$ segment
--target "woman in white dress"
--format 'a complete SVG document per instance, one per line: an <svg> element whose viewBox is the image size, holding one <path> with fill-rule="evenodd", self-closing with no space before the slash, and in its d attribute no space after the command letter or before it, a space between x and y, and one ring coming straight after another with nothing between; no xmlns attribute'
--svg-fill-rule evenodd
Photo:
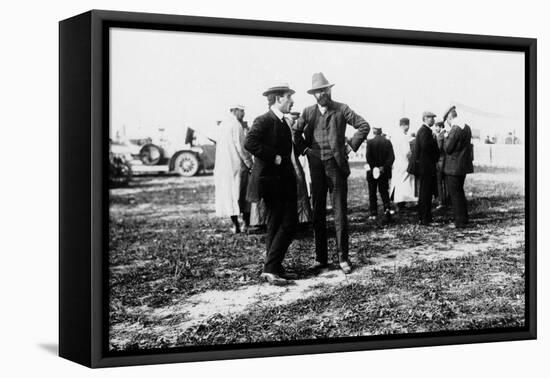
<svg viewBox="0 0 550 378"><path fill-rule="evenodd" d="M390 192L394 192L394 202L400 206L407 202L413 202L417 201L417 197L415 197L415 177L407 171L409 164L409 159L411 155L411 150L410 143L413 138L409 134L410 122L408 118L402 118L400 121L400 127L401 131L392 141L395 153L395 160L393 166L391 188Z"/></svg>

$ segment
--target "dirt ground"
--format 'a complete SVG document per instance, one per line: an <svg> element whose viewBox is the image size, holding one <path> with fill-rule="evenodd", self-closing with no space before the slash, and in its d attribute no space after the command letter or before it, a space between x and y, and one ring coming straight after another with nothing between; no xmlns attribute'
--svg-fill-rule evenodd
<svg viewBox="0 0 550 378"><path fill-rule="evenodd" d="M436 214L436 226L427 228L416 225L414 210L406 210L388 224L367 219L367 192L362 165L355 165L349 183L350 257L356 269L348 276L336 269L320 276L314 276L307 270L314 258L312 230L302 231L293 243L286 259L286 266L301 277L291 286L277 287L258 283L264 252L263 235L233 235L228 232L229 221L214 217L213 178L210 174L192 178L170 176L138 176L129 188L111 189L110 229L110 349L120 350L232 343L264 342L364 335L520 326L524 324L524 188L522 172L480 169L465 180L471 218L475 226L464 231L451 228L451 213ZM328 246L334 251L334 242L331 238Z"/></svg>

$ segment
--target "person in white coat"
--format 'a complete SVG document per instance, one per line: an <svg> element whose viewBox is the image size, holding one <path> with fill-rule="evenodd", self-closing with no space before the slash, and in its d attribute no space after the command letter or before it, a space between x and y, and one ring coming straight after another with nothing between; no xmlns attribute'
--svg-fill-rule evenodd
<svg viewBox="0 0 550 378"><path fill-rule="evenodd" d="M415 179L414 175L408 172L409 161L411 154L411 149L410 142L413 139L409 133L410 122L408 118L402 118L400 121L400 127L401 131L392 141L394 148L395 156L395 160L393 165L392 182L394 197L394 203L398 205L398 208L402 207L408 202L413 202L417 201L415 194Z"/></svg>
<svg viewBox="0 0 550 378"><path fill-rule="evenodd" d="M236 233L241 232L238 216L242 213L245 230L249 227L250 219L250 203L246 201L246 189L250 170L252 166L252 155L243 148L246 134L246 127L243 121L245 113L244 107L240 105L235 105L230 108L231 115L220 123L216 147L216 155L214 171L215 195L215 205L216 215L220 217L229 217L232 222L231 232Z"/></svg>

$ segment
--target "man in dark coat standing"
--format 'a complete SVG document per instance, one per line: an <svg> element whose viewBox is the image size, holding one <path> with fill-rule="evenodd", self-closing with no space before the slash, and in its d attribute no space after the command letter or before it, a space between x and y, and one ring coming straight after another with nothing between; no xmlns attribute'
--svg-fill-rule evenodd
<svg viewBox="0 0 550 378"><path fill-rule="evenodd" d="M294 142L298 153L307 155L309 164L312 183L313 223L315 241L316 263L311 268L319 274L328 270L328 260L326 218L326 201L327 191L331 193L336 235L336 243L340 268L347 274L351 272L351 265L349 259L349 243L347 211L347 179L350 173L348 162L348 155L351 150L356 152L371 130L369 124L360 116L355 113L348 105L333 101L331 97L331 88L335 85L328 82L323 73L314 73L312 80L312 88L307 92L315 97L317 103L304 109L300 117L293 128L294 134ZM358 130L349 141L345 136L346 126L349 124Z"/></svg>
<svg viewBox="0 0 550 378"><path fill-rule="evenodd" d="M439 151L436 140L431 129L435 122L436 115L426 110L423 114L423 124L419 129L416 135L414 154L414 166L415 174L419 180L419 189L418 212L419 220L421 225L428 225L433 221L432 214L432 197L436 183L436 163L439 158Z"/></svg>
<svg viewBox="0 0 550 378"><path fill-rule="evenodd" d="M466 174L473 173L473 148L471 142L472 133L470 127L459 120L456 107L452 106L446 113L444 118L450 128L444 142L444 147L446 155L444 169L449 194L450 194L455 226L459 228L467 227L468 221L467 201L465 196L464 185Z"/></svg>
<svg viewBox="0 0 550 378"><path fill-rule="evenodd" d="M293 150L291 130L285 119L284 115L289 113L293 104L292 95L296 92L283 83L272 86L262 94L267 97L270 110L266 113L256 118L246 137L244 148L255 156L248 188L247 199L252 202L258 202L263 198L266 208L267 225L266 246L266 257L261 279L275 285L281 285L286 284L288 279L296 278L285 270L282 264L286 253L291 243L297 223L296 180L294 168L292 164L291 157Z"/></svg>
<svg viewBox="0 0 550 378"><path fill-rule="evenodd" d="M382 129L378 127L373 127L374 138L367 140L366 159L370 168L367 172L366 178L368 182L370 215L372 219L376 218L378 212L377 205L377 188L379 192L383 203L385 217L389 220L390 214L389 180L391 179L391 172L395 157L392 142L382 135Z"/></svg>

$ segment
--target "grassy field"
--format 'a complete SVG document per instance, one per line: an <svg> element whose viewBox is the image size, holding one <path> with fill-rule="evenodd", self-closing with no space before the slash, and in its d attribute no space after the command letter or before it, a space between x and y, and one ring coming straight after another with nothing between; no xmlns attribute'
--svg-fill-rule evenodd
<svg viewBox="0 0 550 378"><path fill-rule="evenodd" d="M452 229L450 213L436 214L436 227L425 228L415 224L416 214L409 209L388 224L368 220L366 184L361 164L353 168L349 183L350 257L356 268L353 275L345 277L333 272L326 277L312 277L307 269L314 259L312 232L307 229L298 235L287 254L286 267L300 275L298 286L275 291L258 283L264 255L263 235L231 235L228 220L216 218L213 213L214 191L212 176L206 175L192 178L144 176L136 178L129 188L111 189L110 232L110 349L115 350L266 341L312 339L317 338L520 326L524 324L524 188L522 172L482 169L467 178L466 187L471 218L476 227L465 230ZM193 312L209 300L219 304L206 303L208 312ZM334 250L334 240L330 239L329 250Z"/></svg>

